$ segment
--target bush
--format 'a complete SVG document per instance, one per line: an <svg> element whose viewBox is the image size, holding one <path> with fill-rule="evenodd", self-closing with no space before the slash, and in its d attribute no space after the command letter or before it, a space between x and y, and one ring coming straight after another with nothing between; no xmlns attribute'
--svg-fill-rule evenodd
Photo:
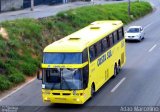
<svg viewBox="0 0 160 112"><path fill-rule="evenodd" d="M94 21L99 20L108 20L106 19L113 20L121 20L126 24L132 21L134 19L129 16L128 15L128 3L121 3L117 4L107 4L103 5L87 6L82 8L78 8L73 10L71 10L57 14L58 19L56 20L59 22L63 22L64 24L59 26L61 27L59 28L63 27L63 33L66 29L67 32L68 28L65 26L64 26L65 24L68 25L67 23L69 23L73 26L71 27L81 28L85 26ZM135 17L134 20L143 16L152 11L152 8L149 3L145 2L132 2L131 5L131 15L133 15ZM75 30L77 30L76 28Z"/></svg>
<svg viewBox="0 0 160 112"><path fill-rule="evenodd" d="M73 27L68 23L63 22L59 21L55 23L55 26L58 27L62 34L63 35L67 35L71 33L72 31L73 33Z"/></svg>
<svg viewBox="0 0 160 112"><path fill-rule="evenodd" d="M10 82L17 84L21 82L24 82L25 80L25 78L23 74L19 72L16 72L10 75L9 76L8 78Z"/></svg>
<svg viewBox="0 0 160 112"><path fill-rule="evenodd" d="M5 64L6 68L6 74L8 75L19 72L19 70L17 69L18 68L9 64Z"/></svg>
<svg viewBox="0 0 160 112"><path fill-rule="evenodd" d="M31 58L33 57L27 54L25 55L20 58L23 62L21 63L28 63L33 64L37 66L40 64L40 59L39 58L41 57L33 58ZM40 57L41 55L42 55L41 53ZM39 54L40 54L40 53L39 52Z"/></svg>
<svg viewBox="0 0 160 112"><path fill-rule="evenodd" d="M16 50L12 49L10 49L9 51L8 49L7 56L9 59L19 59L20 56L19 55Z"/></svg>
<svg viewBox="0 0 160 112"><path fill-rule="evenodd" d="M9 48L17 48L21 47L21 46L18 39L11 39L13 40L9 40L7 44L9 44L7 45L11 47Z"/></svg>
<svg viewBox="0 0 160 112"><path fill-rule="evenodd" d="M0 60L0 75L1 73L4 74L6 73L6 66L2 60Z"/></svg>
<svg viewBox="0 0 160 112"><path fill-rule="evenodd" d="M28 76L33 76L35 73L38 67L34 64L30 63L25 63L25 61L22 65L21 63L21 68L20 68L23 73Z"/></svg>
<svg viewBox="0 0 160 112"><path fill-rule="evenodd" d="M0 59L0 68L6 68L6 67L3 61Z"/></svg>
<svg viewBox="0 0 160 112"><path fill-rule="evenodd" d="M1 49L5 49L7 46L6 41L1 39L1 36L0 38L0 47Z"/></svg>
<svg viewBox="0 0 160 112"><path fill-rule="evenodd" d="M1 74L0 77L0 90L2 91L10 88L12 84L6 77Z"/></svg>

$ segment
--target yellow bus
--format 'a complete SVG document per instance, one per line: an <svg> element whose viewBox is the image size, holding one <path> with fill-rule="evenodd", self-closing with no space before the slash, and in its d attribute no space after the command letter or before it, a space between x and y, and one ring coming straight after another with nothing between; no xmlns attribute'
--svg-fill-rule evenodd
<svg viewBox="0 0 160 112"><path fill-rule="evenodd" d="M54 42L46 47L43 52L43 61L41 65L42 71L42 77L40 78L40 74L37 75L38 78L42 80L42 97L44 102L57 103L80 104L85 103L88 99L92 97L97 90L113 76L115 77L119 72L122 67L125 63L126 58L125 45L124 33L123 28L123 23L118 20L106 20L102 21L96 21L92 23L84 28L55 42Z"/></svg>

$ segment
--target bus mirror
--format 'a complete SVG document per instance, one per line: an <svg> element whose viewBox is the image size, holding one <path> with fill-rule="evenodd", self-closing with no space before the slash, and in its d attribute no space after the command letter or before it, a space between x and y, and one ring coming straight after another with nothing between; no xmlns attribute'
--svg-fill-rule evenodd
<svg viewBox="0 0 160 112"><path fill-rule="evenodd" d="M37 78L38 80L42 80L42 74L41 70L38 70L37 73Z"/></svg>

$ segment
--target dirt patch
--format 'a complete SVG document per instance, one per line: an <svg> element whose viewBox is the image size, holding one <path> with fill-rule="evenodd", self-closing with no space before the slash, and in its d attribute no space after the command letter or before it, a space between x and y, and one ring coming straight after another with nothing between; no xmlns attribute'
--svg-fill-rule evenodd
<svg viewBox="0 0 160 112"><path fill-rule="evenodd" d="M3 39L8 40L9 40L8 34L6 30L4 29L6 28L0 27L0 35L1 35Z"/></svg>

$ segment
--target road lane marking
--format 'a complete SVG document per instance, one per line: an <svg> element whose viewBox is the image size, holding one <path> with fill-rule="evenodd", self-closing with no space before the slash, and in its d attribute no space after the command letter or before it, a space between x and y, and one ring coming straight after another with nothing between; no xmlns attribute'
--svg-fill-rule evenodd
<svg viewBox="0 0 160 112"><path fill-rule="evenodd" d="M126 77L122 78L118 84L111 90L112 93L124 82L126 78L124 78Z"/></svg>
<svg viewBox="0 0 160 112"><path fill-rule="evenodd" d="M155 22L159 22L159 20L152 22L149 24L145 26L144 25L144 29L145 29L151 26L151 25L157 23Z"/></svg>
<svg viewBox="0 0 160 112"><path fill-rule="evenodd" d="M9 94L8 94L0 99L0 102L7 98L8 97L15 93L21 89L35 80L37 78L33 78L33 79L29 81L15 90L13 91Z"/></svg>
<svg viewBox="0 0 160 112"><path fill-rule="evenodd" d="M157 45L156 44L151 48L150 48L148 52L154 51L153 50Z"/></svg>
<svg viewBox="0 0 160 112"><path fill-rule="evenodd" d="M145 29L152 25L154 23L151 23L147 25L143 28Z"/></svg>

